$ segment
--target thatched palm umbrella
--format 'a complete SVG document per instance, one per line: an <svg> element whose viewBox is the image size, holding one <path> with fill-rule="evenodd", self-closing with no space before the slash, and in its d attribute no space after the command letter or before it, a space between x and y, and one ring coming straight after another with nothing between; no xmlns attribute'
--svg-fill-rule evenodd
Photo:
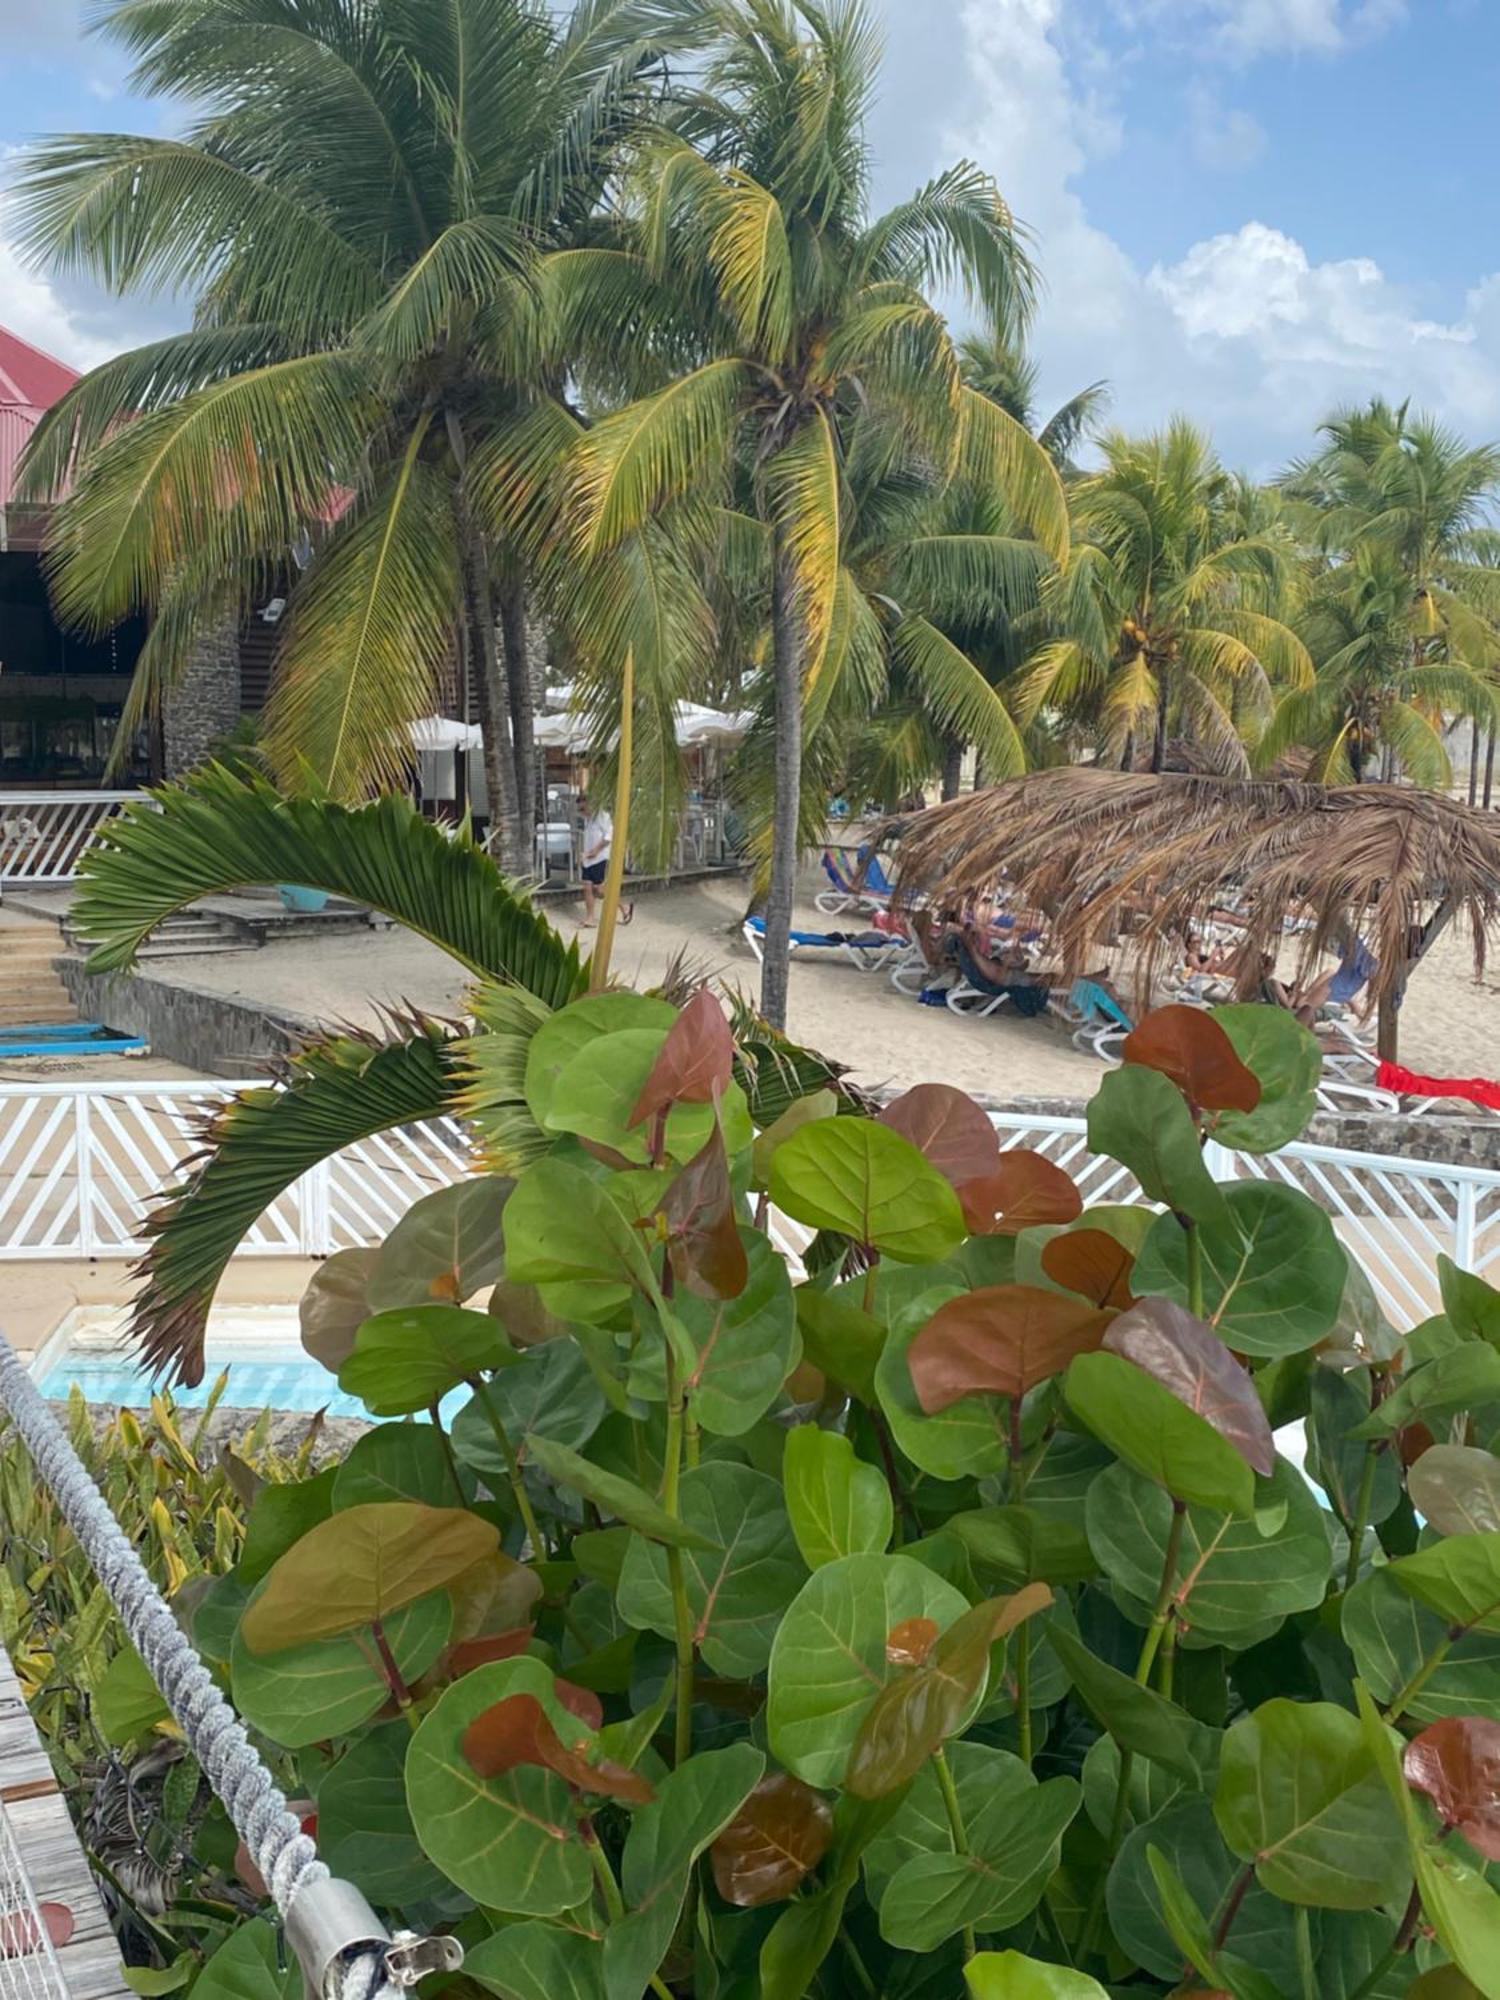
<svg viewBox="0 0 1500 2000"><path fill-rule="evenodd" d="M898 841L897 898L963 902L1007 881L1020 898L1050 914L1056 948L1071 969L1127 934L1138 948L1137 979L1147 991L1162 957L1231 895L1246 929L1245 966L1281 949L1288 915L1306 920L1298 938L1304 975L1325 951L1362 935L1380 962L1371 982L1380 1007L1380 1054L1395 1059L1397 1007L1412 968L1453 920L1469 925L1477 977L1483 972L1487 930L1500 922L1500 817L1429 792L1383 784L1330 788L1305 783L1060 769L1037 772L889 824L885 832Z"/></svg>

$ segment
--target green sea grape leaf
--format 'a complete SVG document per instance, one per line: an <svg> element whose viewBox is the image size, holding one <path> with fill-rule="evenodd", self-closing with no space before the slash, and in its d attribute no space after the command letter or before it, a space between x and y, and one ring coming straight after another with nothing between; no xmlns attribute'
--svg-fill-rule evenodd
<svg viewBox="0 0 1500 2000"><path fill-rule="evenodd" d="M886 1325L862 1309L845 1286L826 1292L805 1284L796 1289L795 1300L804 1358L859 1401L871 1406L876 1402L875 1372L887 1335Z"/></svg>
<svg viewBox="0 0 1500 2000"><path fill-rule="evenodd" d="M742 1436L771 1408L797 1362L800 1347L796 1304L784 1260L763 1234L743 1227L740 1232L747 1255L748 1275L744 1288L731 1300L707 1300L679 1291L673 1301L673 1312L690 1345L684 1366L689 1407L704 1430L716 1436ZM628 1379L633 1393L653 1401L665 1401L665 1344L651 1337L639 1342Z"/></svg>
<svg viewBox="0 0 1500 2000"><path fill-rule="evenodd" d="M837 1115L840 1100L834 1090L823 1088L798 1098L770 1125L756 1135L752 1147L752 1184L761 1189L768 1187L772 1157L779 1147L804 1125Z"/></svg>
<svg viewBox="0 0 1500 2000"><path fill-rule="evenodd" d="M901 1804L897 1796L878 1801L861 1801L845 1795L835 1805L833 1843L824 1868L822 1886L798 1898L778 1916L761 1948L759 1960L759 2000L802 2000L837 1937L847 1900L857 1880L862 1856Z"/></svg>
<svg viewBox="0 0 1500 2000"><path fill-rule="evenodd" d="M523 1655L476 1669L446 1689L413 1734L405 1760L406 1797L413 1825L426 1857L478 1903L515 1915L553 1915L576 1907L588 1897L594 1874L577 1832L577 1817L567 1784L553 1772L535 1764L519 1765L494 1778L481 1778L464 1752L464 1739L471 1725L497 1704L517 1694L529 1694L547 1710L556 1707L554 1675L542 1661ZM563 1716L565 1726L577 1731L577 1719Z"/></svg>
<svg viewBox="0 0 1500 2000"><path fill-rule="evenodd" d="M1316 1036L1288 1010L1254 1002L1216 1006L1212 1018L1228 1036L1239 1058L1257 1077L1261 1086L1260 1103L1251 1111L1225 1110L1209 1120L1213 1138L1230 1149L1259 1155L1278 1151L1301 1135L1316 1111L1323 1052Z"/></svg>
<svg viewBox="0 0 1500 2000"><path fill-rule="evenodd" d="M603 1940L542 1921L530 1919L504 1926L465 1950L464 1973L484 1988L501 1996L501 2000L605 2000Z"/></svg>
<svg viewBox="0 0 1500 2000"><path fill-rule="evenodd" d="M1350 1435L1357 1439L1386 1437L1418 1420L1433 1424L1458 1414L1500 1403L1500 1350L1472 1340L1419 1365L1403 1377L1397 1386Z"/></svg>
<svg viewBox="0 0 1500 2000"><path fill-rule="evenodd" d="M463 1509L430 1507L411 1502L368 1503L330 1516L307 1533L274 1564L241 1620L239 1636L249 1651L263 1655L381 1623L417 1599L447 1587L499 1547L495 1525Z"/></svg>
<svg viewBox="0 0 1500 2000"><path fill-rule="evenodd" d="M1275 1454L1269 1420L1250 1377L1211 1327L1171 1300L1149 1296L1113 1318L1103 1342L1107 1351L1123 1356L1170 1391L1187 1408L1203 1418L1234 1447L1256 1473L1267 1478L1274 1468Z"/></svg>
<svg viewBox="0 0 1500 2000"><path fill-rule="evenodd" d="M513 1182L499 1175L472 1176L421 1198L395 1224L376 1254L364 1288L371 1314L428 1304L460 1304L501 1276L505 1267L505 1213Z"/></svg>
<svg viewBox="0 0 1500 2000"><path fill-rule="evenodd" d="M1205 1979L1216 1982L1215 1948L1211 1931L1205 1918L1172 1862L1160 1849L1148 1844L1146 1856L1160 1902L1163 1921L1189 1964Z"/></svg>
<svg viewBox="0 0 1500 2000"><path fill-rule="evenodd" d="M933 1620L919 1619L893 1629L887 1638L887 1656L897 1665L912 1663L911 1672L897 1675L879 1691L862 1720L844 1777L845 1790L856 1796L877 1799L908 1784L932 1754L962 1727L982 1697L989 1678L992 1651L1012 1630L1052 1606L1052 1593L1045 1584L1033 1583L1011 1596L981 1601L939 1635Z"/></svg>
<svg viewBox="0 0 1500 2000"><path fill-rule="evenodd" d="M1138 1824L1127 1834L1111 1867L1105 1896L1110 1928L1121 1950L1153 1976L1175 1987L1182 1977L1185 1954L1168 1925L1150 1855L1153 1847L1168 1863L1212 1929L1219 1924L1242 1869L1219 1834L1209 1799L1198 1793L1168 1806L1149 1822ZM1229 1942L1236 1957L1270 1982L1270 1991L1288 1996L1302 1992L1297 1973L1296 1911L1253 1880L1235 1917Z"/></svg>
<svg viewBox="0 0 1500 2000"><path fill-rule="evenodd" d="M1010 1930L1036 1907L1059 1860L1062 1837L1078 1810L1081 1791L1073 1778L1057 1776L1019 1794L1004 1817L991 1816L969 1837L970 1853L918 1855L903 1864L886 1887L880 1905L881 1935L897 1948L927 1953L969 1924L984 1933Z"/></svg>
<svg viewBox="0 0 1500 2000"><path fill-rule="evenodd" d="M1071 1364L1063 1386L1067 1402L1084 1424L1121 1459L1183 1501L1246 1517L1254 1513L1255 1477L1244 1457L1216 1428L1135 1364L1109 1351L1080 1355Z"/></svg>
<svg viewBox="0 0 1500 2000"><path fill-rule="evenodd" d="M285 1952L276 1926L262 1919L252 1919L236 1928L211 1954L194 1983L194 1990L201 1992L205 2000L302 2000L304 1985L301 1969L294 1953Z"/></svg>
<svg viewBox="0 0 1500 2000"><path fill-rule="evenodd" d="M1123 1749L1144 1757L1194 1784L1203 1784L1217 1765L1218 1735L1174 1703L1098 1658L1076 1634L1055 1624L1049 1632L1049 1642L1085 1706Z"/></svg>
<svg viewBox="0 0 1500 2000"><path fill-rule="evenodd" d="M319 1854L342 1879L359 1882L363 1892L383 1906L399 1909L443 1895L447 1879L422 1853L406 1802L403 1766L412 1734L402 1722L385 1725L356 1740L324 1776L317 1790Z"/></svg>
<svg viewBox="0 0 1500 2000"><path fill-rule="evenodd" d="M1434 1610L1451 1625L1487 1633L1500 1633L1500 1535L1480 1533L1455 1535L1387 1565L1387 1574L1406 1592Z"/></svg>
<svg viewBox="0 0 1500 2000"><path fill-rule="evenodd" d="M871 1119L842 1117L805 1124L777 1149L772 1161L770 1191L772 1202L793 1219L844 1235L899 1262L922 1263L940 1259L959 1246L967 1232L954 1188L907 1138Z"/></svg>
<svg viewBox="0 0 1500 2000"><path fill-rule="evenodd" d="M511 1346L499 1321L490 1315L456 1306L430 1305L389 1310L369 1317L358 1330L353 1352L339 1371L339 1387L361 1399L377 1417L396 1417L431 1408L459 1384L481 1374L517 1365L520 1358Z"/></svg>
<svg viewBox="0 0 1500 2000"><path fill-rule="evenodd" d="M979 1953L965 1966L965 1979L970 2000L1108 2000L1107 1991L1089 1976L1054 1964L1028 1958L1013 1949L998 1953Z"/></svg>
<svg viewBox="0 0 1500 2000"><path fill-rule="evenodd" d="M403 1500L434 1506L472 1503L478 1484L471 1470L459 1467L457 1488L439 1432L431 1423L389 1423L378 1426L356 1440L336 1470L332 1499L335 1511L366 1503Z"/></svg>
<svg viewBox="0 0 1500 2000"><path fill-rule="evenodd" d="M653 1126L632 1124L631 1116L668 1041L668 1034L655 1029L624 1030L591 1040L573 1055L555 1079L541 1125L553 1134L574 1133L639 1166L651 1161ZM712 1102L675 1102L665 1120L665 1153L682 1163L699 1153L715 1130L716 1108ZM716 1110L724 1126L726 1147L733 1152L750 1143L751 1126L742 1090L732 1081L726 1088Z"/></svg>
<svg viewBox="0 0 1500 2000"><path fill-rule="evenodd" d="M376 1714L392 1696L372 1644L364 1634L351 1633L298 1645L268 1656L252 1654L238 1631L230 1651L231 1688L235 1706L245 1721L285 1748L295 1749L351 1733ZM403 1679L410 1685L433 1666L449 1642L453 1618L452 1602L447 1592L436 1592L395 1613L384 1625L385 1637Z"/></svg>
<svg viewBox="0 0 1500 2000"><path fill-rule="evenodd" d="M868 1899L878 1907L890 1882L909 1860L922 1855L954 1855L951 1825L936 1770L929 1761L897 1801L893 1814L869 1843L862 1859ZM1020 1758L1007 1751L966 1739L952 1741L945 1752L966 1831L973 1828L986 1835L988 1819L1003 1821L1036 1786L1036 1778Z"/></svg>
<svg viewBox="0 0 1500 2000"><path fill-rule="evenodd" d="M1327 1367L1315 1367L1311 1376L1306 1436L1306 1466L1309 1476L1323 1486L1337 1515L1345 1523L1352 1522L1358 1510L1371 1447L1352 1435L1364 1421L1370 1410L1370 1379L1366 1370L1355 1370L1345 1375ZM1393 1512L1401 1499L1401 1469L1397 1456L1383 1451L1376 1455L1364 1518L1376 1526Z"/></svg>
<svg viewBox="0 0 1500 2000"><path fill-rule="evenodd" d="M887 1635L910 1618L930 1618L943 1629L969 1610L968 1599L924 1565L905 1555L867 1555L843 1557L816 1570L784 1613L771 1650L766 1718L771 1751L788 1770L818 1788L840 1784L860 1725L878 1693L899 1670L887 1658Z"/></svg>
<svg viewBox="0 0 1500 2000"><path fill-rule="evenodd" d="M1487 2000L1500 2000L1500 1897L1480 1873L1451 1848L1422 1843L1415 1855L1417 1885L1421 1893L1423 1911L1449 1956Z"/></svg>
<svg viewBox="0 0 1500 2000"><path fill-rule="evenodd" d="M636 1291L654 1300L659 1294L640 1235L603 1186L582 1169L546 1156L530 1165L517 1181L506 1208L507 1274L512 1281L536 1286L545 1305L562 1319L596 1323L608 1318Z"/></svg>
<svg viewBox="0 0 1500 2000"><path fill-rule="evenodd" d="M694 1755L660 1782L655 1802L634 1814L621 1859L620 1883L628 1914L611 1925L605 1944L606 2000L638 2000L643 1988L662 1961L677 1925L693 1864L735 1817L766 1770L764 1754L744 1742Z"/></svg>
<svg viewBox="0 0 1500 2000"><path fill-rule="evenodd" d="M715 1460L683 1474L680 1489L681 1522L696 1538L684 1553L683 1575L698 1648L711 1671L744 1680L765 1670L780 1619L806 1579L806 1569L795 1549L779 1482L748 1467ZM670 1637L674 1634L674 1610L666 1552L637 1535L626 1551L617 1597L620 1614L632 1626Z"/></svg>
<svg viewBox="0 0 1500 2000"><path fill-rule="evenodd" d="M1500 1347L1500 1291L1476 1274L1465 1270L1440 1252L1437 1261L1443 1310L1449 1320L1465 1337L1485 1340L1493 1346Z"/></svg>
<svg viewBox="0 0 1500 2000"><path fill-rule="evenodd" d="M786 1505L792 1531L804 1561L811 1571L847 1555L884 1552L893 1530L893 1504L889 1486L881 1470L859 1459L848 1437L805 1423L787 1433L783 1472Z"/></svg>
<svg viewBox="0 0 1500 2000"><path fill-rule="evenodd" d="M1376 1568L1343 1597L1341 1604L1342 1635L1353 1655L1359 1675L1382 1704L1391 1704L1448 1637L1447 1621L1402 1589L1387 1567ZM1450 1645L1440 1664L1405 1707L1406 1720L1423 1725L1450 1715L1477 1715L1500 1721L1500 1631L1475 1631Z"/></svg>
<svg viewBox="0 0 1500 2000"><path fill-rule="evenodd" d="M1440 1534L1500 1533L1500 1457L1482 1449L1461 1445L1435 1445L1421 1455L1408 1474L1407 1485L1412 1505L1425 1521Z"/></svg>
<svg viewBox="0 0 1500 2000"><path fill-rule="evenodd" d="M678 1016L672 1004L653 996L620 989L586 997L553 1013L541 1023L529 1042L524 1090L528 1106L537 1123L545 1128L559 1077L576 1055L593 1041L630 1031L653 1030L664 1038Z"/></svg>
<svg viewBox="0 0 1500 2000"><path fill-rule="evenodd" d="M1098 1574L1099 1568L1083 1525L1044 1513L1031 1504L975 1509L949 1517L944 1531L960 1538L977 1568L993 1575L1004 1588L1011 1589L1038 1579L1054 1585L1076 1584Z"/></svg>
<svg viewBox="0 0 1500 2000"><path fill-rule="evenodd" d="M1196 1641L1238 1646L1267 1619L1315 1609L1324 1601L1332 1562L1323 1509L1295 1466L1278 1458L1271 1478L1257 1489L1258 1511L1249 1519L1210 1509L1189 1508L1182 1526L1178 1569L1181 1613ZM1130 1601L1149 1607L1155 1597L1164 1568L1173 1519L1172 1502L1160 1487L1121 1463L1098 1476L1090 1490L1086 1513L1089 1543L1106 1575Z"/></svg>
<svg viewBox="0 0 1500 2000"><path fill-rule="evenodd" d="M312 1477L298 1481L266 1483L258 1491L250 1511L237 1570L240 1580L247 1588L260 1581L287 1550L332 1513L338 1468L331 1465Z"/></svg>
<svg viewBox="0 0 1500 2000"><path fill-rule="evenodd" d="M1327 1213L1297 1189L1275 1182L1251 1180L1224 1189L1225 1217L1199 1224L1198 1237L1202 1264L1204 1312L1231 1350L1270 1359L1307 1349L1326 1337L1338 1320L1348 1265ZM1138 1257L1132 1280L1134 1289L1189 1304L1187 1232L1169 1215L1157 1219Z"/></svg>
<svg viewBox="0 0 1500 2000"><path fill-rule="evenodd" d="M1277 1698L1236 1722L1225 1735L1213 1811L1229 1849L1245 1862L1255 1862L1259 1883L1286 1902L1318 1908L1362 1910L1400 1899L1410 1886L1410 1865L1400 1820L1386 1791L1358 1718L1330 1703L1305 1703Z"/></svg>
<svg viewBox="0 0 1500 2000"><path fill-rule="evenodd" d="M686 1518L676 1518L636 1484L589 1462L574 1451L551 1440L535 1436L528 1442L529 1459L554 1483L580 1495L650 1539L681 1548L708 1552L718 1558L724 1554L719 1544Z"/></svg>
<svg viewBox="0 0 1500 2000"><path fill-rule="evenodd" d="M150 1670L134 1647L127 1645L112 1657L95 1682L91 1695L93 1718L106 1742L120 1747L149 1734L158 1723L171 1720L171 1712Z"/></svg>
<svg viewBox="0 0 1500 2000"><path fill-rule="evenodd" d="M1221 1222L1226 1214L1224 1195L1204 1165L1198 1134L1191 1113L1175 1085L1158 1071L1132 1064L1107 1073L1087 1109L1089 1151L1110 1156L1132 1172L1146 1196L1202 1223Z"/></svg>
<svg viewBox="0 0 1500 2000"><path fill-rule="evenodd" d="M1201 1779L1190 1780L1139 1755L1132 1756L1127 1788L1127 1827L1144 1823L1200 1789ZM1094 1741L1085 1755L1081 1776L1084 1810L1100 1835L1107 1835L1112 1825L1120 1773L1121 1753L1113 1738L1105 1734Z"/></svg>
<svg viewBox="0 0 1500 2000"><path fill-rule="evenodd" d="M606 1415L606 1400L581 1348L570 1338L525 1351L516 1367L504 1371L487 1385L487 1394L514 1449L525 1460L533 1441L540 1437L577 1451L589 1443ZM457 1412L450 1434L456 1455L481 1476L492 1491L502 1491L509 1474L506 1462L481 1398L476 1395Z"/></svg>

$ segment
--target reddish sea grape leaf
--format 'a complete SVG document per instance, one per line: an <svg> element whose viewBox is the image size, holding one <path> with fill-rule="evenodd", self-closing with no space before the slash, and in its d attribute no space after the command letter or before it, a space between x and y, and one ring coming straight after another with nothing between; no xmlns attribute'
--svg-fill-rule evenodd
<svg viewBox="0 0 1500 2000"><path fill-rule="evenodd" d="M1449 1716L1427 1727L1406 1746L1402 1764L1408 1784L1429 1796L1446 1826L1457 1829L1477 1852L1490 1861L1500 1861L1500 1721L1471 1716Z"/></svg>
<svg viewBox="0 0 1500 2000"><path fill-rule="evenodd" d="M1000 1156L998 1136L987 1114L966 1092L945 1084L920 1084L885 1106L878 1115L879 1121L907 1138L956 1188L994 1173Z"/></svg>
<svg viewBox="0 0 1500 2000"><path fill-rule="evenodd" d="M534 1626L528 1625L497 1634L482 1636L463 1641L452 1649L448 1659L450 1677L456 1679L482 1666L524 1654L534 1634Z"/></svg>
<svg viewBox="0 0 1500 2000"><path fill-rule="evenodd" d="M1055 1283L1087 1299L1100 1309L1123 1310L1136 1303L1130 1284L1135 1262L1133 1254L1113 1236L1100 1229L1069 1230L1049 1240L1041 1250L1042 1271Z"/></svg>
<svg viewBox="0 0 1500 2000"><path fill-rule="evenodd" d="M598 1694L557 1676L554 1681L554 1692L561 1706L592 1730L596 1731L603 1725L603 1707Z"/></svg>
<svg viewBox="0 0 1500 2000"><path fill-rule="evenodd" d="M795 1776L779 1770L764 1777L711 1847L711 1859L716 1886L724 1900L739 1908L754 1908L789 1897L828 1851L833 1835L833 1811L827 1799Z"/></svg>
<svg viewBox="0 0 1500 2000"><path fill-rule="evenodd" d="M1070 1224L1084 1212L1081 1194L1069 1175L1044 1155L1027 1149L1012 1149L1001 1153L999 1163L989 1173L957 1189L967 1225L973 1235L1016 1234L1030 1226Z"/></svg>
<svg viewBox="0 0 1500 2000"><path fill-rule="evenodd" d="M636 1772L608 1760L590 1763L580 1751L565 1745L536 1697L526 1692L504 1698L476 1718L465 1732L462 1745L465 1758L481 1778L495 1778L522 1765L535 1765L552 1770L577 1791L615 1798L631 1804L646 1804L655 1796L652 1786ZM562 1699L564 1684L557 1688Z"/></svg>
<svg viewBox="0 0 1500 2000"><path fill-rule="evenodd" d="M917 1666L925 1662L939 1636L940 1629L935 1620L925 1617L917 1617L903 1621L892 1629L887 1637L886 1656L888 1663L907 1666Z"/></svg>
<svg viewBox="0 0 1500 2000"><path fill-rule="evenodd" d="M1050 1606L1054 1596L1046 1584L1032 1583L1013 1595L987 1600L960 1616L943 1634L921 1665L884 1685L872 1704L852 1745L844 1788L855 1797L871 1799L885 1796L915 1777L930 1756L959 1729L988 1672L992 1647L1018 1625Z"/></svg>
<svg viewBox="0 0 1500 2000"><path fill-rule="evenodd" d="M673 1180L663 1200L662 1211L669 1233L668 1247L672 1268L678 1281L697 1296L720 1301L740 1296L748 1281L748 1257L738 1229L726 1154L721 1131L717 1124L704 1146Z"/></svg>
<svg viewBox="0 0 1500 2000"><path fill-rule="evenodd" d="M1261 1477L1269 1477L1275 1469L1275 1451L1270 1424L1251 1380L1213 1329L1174 1302L1151 1296L1115 1318L1103 1339L1104 1348L1132 1362L1215 1428Z"/></svg>
<svg viewBox="0 0 1500 2000"><path fill-rule="evenodd" d="M710 1103L723 1093L731 1078L734 1054L733 1036L719 1003L709 988L701 986L677 1016L627 1121L630 1129L678 1103Z"/></svg>
<svg viewBox="0 0 1500 2000"><path fill-rule="evenodd" d="M1082 1299L1036 1287L1014 1284L980 1288L949 1301L919 1330L908 1351L908 1365L921 1407L933 1415L974 1392L1018 1396L1042 1381L1062 1372L1076 1355L1099 1348L1111 1318Z"/></svg>
<svg viewBox="0 0 1500 2000"><path fill-rule="evenodd" d="M1241 1060L1225 1030L1204 1009L1176 1003L1157 1010L1144 1018L1125 1040L1121 1053L1126 1063L1156 1070L1170 1079L1193 1108L1211 1111L1255 1111L1263 1091L1258 1077Z"/></svg>

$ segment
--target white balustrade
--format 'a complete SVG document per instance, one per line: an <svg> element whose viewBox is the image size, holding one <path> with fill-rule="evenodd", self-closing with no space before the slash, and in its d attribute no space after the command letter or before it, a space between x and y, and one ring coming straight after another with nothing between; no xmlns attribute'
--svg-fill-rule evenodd
<svg viewBox="0 0 1500 2000"><path fill-rule="evenodd" d="M139 792L79 790L75 791L0 792L0 888L5 884L58 885L75 881L80 860L99 833L125 805L142 799Z"/></svg>
<svg viewBox="0 0 1500 2000"><path fill-rule="evenodd" d="M145 1222L156 1196L181 1178L203 1146L204 1123L237 1091L265 1086L251 1082L105 1082L0 1084L0 1260L124 1259L138 1256L145 1247ZM1275 1178L1301 1188L1330 1212L1341 1239L1363 1265L1392 1321L1407 1327L1439 1310L1435 1260L1440 1252L1500 1283L1500 1171L1299 1144L1264 1158L1208 1148L1208 1165L1218 1179ZM473 1152L461 1123L445 1118L401 1127L361 1141L308 1172L257 1220L237 1255L312 1257L379 1241L418 1198L473 1171ZM1039 1149L1073 1174L1088 1201L1138 1202L1143 1198L1132 1176L1114 1161L1088 1152L1084 1119L996 1112L1001 1144ZM777 1239L792 1254L805 1245L806 1231L775 1217Z"/></svg>

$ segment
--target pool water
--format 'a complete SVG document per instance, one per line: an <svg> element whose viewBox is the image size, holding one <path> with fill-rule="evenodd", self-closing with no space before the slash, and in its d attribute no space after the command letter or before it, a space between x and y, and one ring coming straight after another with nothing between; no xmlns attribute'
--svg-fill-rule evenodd
<svg viewBox="0 0 1500 2000"><path fill-rule="evenodd" d="M329 1414L337 1417L370 1418L363 1402L339 1389L337 1379L301 1349L296 1307L244 1307L215 1312L209 1318L204 1382L194 1388L174 1388L173 1401L187 1409L204 1406L220 1373L227 1368L230 1380L222 1402L229 1407ZM148 1407L153 1386L122 1339L121 1313L115 1308L81 1308L69 1317L37 1355L30 1370L44 1398L65 1400L75 1384L91 1403Z"/></svg>

